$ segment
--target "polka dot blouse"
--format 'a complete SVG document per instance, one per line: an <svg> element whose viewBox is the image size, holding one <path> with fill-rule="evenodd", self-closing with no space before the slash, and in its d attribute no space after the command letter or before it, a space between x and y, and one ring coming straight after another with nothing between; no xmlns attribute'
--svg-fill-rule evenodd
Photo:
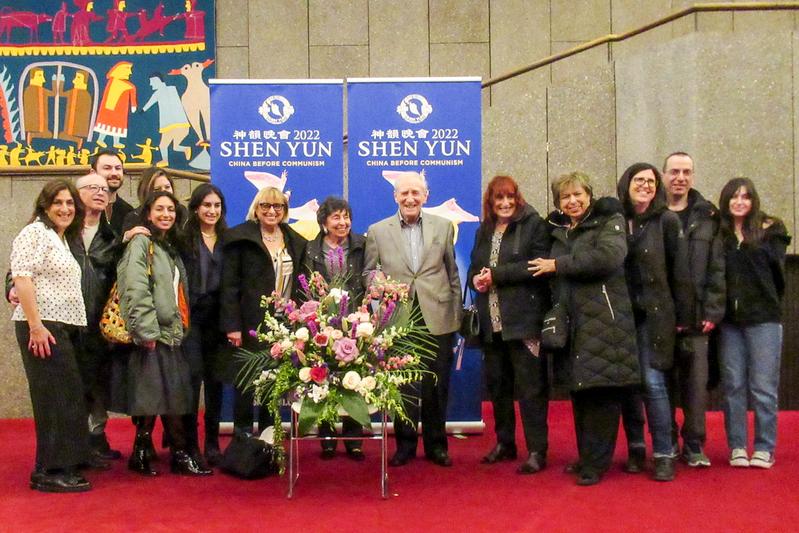
<svg viewBox="0 0 799 533"><path fill-rule="evenodd" d="M30 277L34 285L38 310L42 320L81 326L87 325L84 301L81 290L81 269L71 252L65 240L60 238L55 231L46 227L41 221L37 220L23 228L13 242L11 256L11 269L13 277ZM17 305L13 313L12 320L19 321L27 321L21 305Z"/></svg>

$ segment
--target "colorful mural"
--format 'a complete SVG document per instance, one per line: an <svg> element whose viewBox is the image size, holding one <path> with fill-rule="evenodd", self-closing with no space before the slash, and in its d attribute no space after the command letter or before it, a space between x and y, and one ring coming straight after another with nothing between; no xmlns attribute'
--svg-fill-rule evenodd
<svg viewBox="0 0 799 533"><path fill-rule="evenodd" d="M0 0L0 172L3 167L85 164L97 149L115 147L127 162L150 164L193 170L209 170L210 101L207 80L214 76L214 0Z"/></svg>

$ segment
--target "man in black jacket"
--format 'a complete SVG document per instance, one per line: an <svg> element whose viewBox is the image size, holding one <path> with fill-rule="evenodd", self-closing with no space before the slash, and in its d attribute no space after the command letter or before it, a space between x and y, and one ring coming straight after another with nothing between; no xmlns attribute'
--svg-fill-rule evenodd
<svg viewBox="0 0 799 533"><path fill-rule="evenodd" d="M116 235L103 215L108 203L109 189L105 178L96 172L80 177L75 183L86 210L83 230L80 237L72 240L68 245L81 267L82 275L81 284L88 323L87 327L81 334L81 342L77 349L78 362L83 379L89 413L90 444L94 454L104 459L120 459L121 453L110 448L105 432L105 427L108 419L107 410L110 401L111 359L108 345L99 330L99 322L112 285L116 277L116 265L118 258L118 247L115 242Z"/></svg>
<svg viewBox="0 0 799 533"><path fill-rule="evenodd" d="M705 415L708 399L708 338L710 333L723 318L725 303L725 280L723 251L718 235L718 209L694 189L694 165L691 156L684 152L675 152L665 158L663 168L663 177L667 190L669 209L679 215L688 244L692 286L694 291L694 304L689 328L681 333L677 340L674 367L675 376L672 397L679 392L684 414L684 422L681 433L683 440L682 456L690 467L708 467L711 463L703 451L706 435ZM676 444L678 426L674 420L674 439Z"/></svg>
<svg viewBox="0 0 799 533"><path fill-rule="evenodd" d="M105 209L105 218L117 235L121 235L125 216L134 208L117 194L124 182L124 165L118 152L110 149L103 149L93 156L90 161L93 173L97 174L106 180L109 191L107 205Z"/></svg>

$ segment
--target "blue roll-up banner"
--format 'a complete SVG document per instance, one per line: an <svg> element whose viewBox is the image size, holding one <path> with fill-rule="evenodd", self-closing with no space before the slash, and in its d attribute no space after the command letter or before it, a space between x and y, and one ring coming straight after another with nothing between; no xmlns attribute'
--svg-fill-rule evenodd
<svg viewBox="0 0 799 533"><path fill-rule="evenodd" d="M393 198L393 183L397 173L404 171L424 172L430 191L424 211L448 218L455 225L456 255L462 285L469 265L469 258L479 220L481 191L481 81L479 77L462 78L434 78L348 79L348 196L352 206L354 231L365 232L370 224L396 213L398 208ZM457 351L450 385L448 427L451 431L482 431L481 400L481 363L479 350Z"/></svg>
<svg viewBox="0 0 799 533"><path fill-rule="evenodd" d="M316 212L320 203L329 195L343 196L343 80L231 80L211 79L210 84L211 114L211 181L222 189L226 199L228 225L233 226L244 221L249 207L257 191L266 186L274 186L290 194L289 224L308 239L314 238L318 232ZM222 419L232 421L232 399L229 387L226 391Z"/></svg>
<svg viewBox="0 0 799 533"><path fill-rule="evenodd" d="M329 195L343 196L343 80L223 80L211 79L210 84L211 110L211 179L225 194L227 205L227 222L232 226L244 221L247 211L256 192L265 186L273 186L290 193L290 225L311 240L318 232L316 213L319 204Z"/></svg>

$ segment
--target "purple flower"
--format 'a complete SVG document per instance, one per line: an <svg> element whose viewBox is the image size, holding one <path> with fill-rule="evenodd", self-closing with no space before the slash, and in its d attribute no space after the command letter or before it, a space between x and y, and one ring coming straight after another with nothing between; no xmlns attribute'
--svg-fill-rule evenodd
<svg viewBox="0 0 799 533"><path fill-rule="evenodd" d="M345 337L334 342L333 348L336 355L337 360L347 363L353 361L359 354L356 342L352 339Z"/></svg>
<svg viewBox="0 0 799 533"><path fill-rule="evenodd" d="M252 329L250 330L249 331L249 335L252 337L257 337L257 331L253 329Z"/></svg>
<svg viewBox="0 0 799 533"><path fill-rule="evenodd" d="M389 321L394 312L396 308L396 304L394 301L390 301L386 306L385 310L381 318L380 325L381 327L385 327Z"/></svg>
<svg viewBox="0 0 799 533"><path fill-rule="evenodd" d="M343 316L347 314L347 313L349 298L348 294L344 293L343 293L340 301L339 316Z"/></svg>
<svg viewBox="0 0 799 533"><path fill-rule="evenodd" d="M309 290L309 285L306 277L303 273L298 276L298 280L299 282L301 287L305 293L308 293L310 289Z"/></svg>

